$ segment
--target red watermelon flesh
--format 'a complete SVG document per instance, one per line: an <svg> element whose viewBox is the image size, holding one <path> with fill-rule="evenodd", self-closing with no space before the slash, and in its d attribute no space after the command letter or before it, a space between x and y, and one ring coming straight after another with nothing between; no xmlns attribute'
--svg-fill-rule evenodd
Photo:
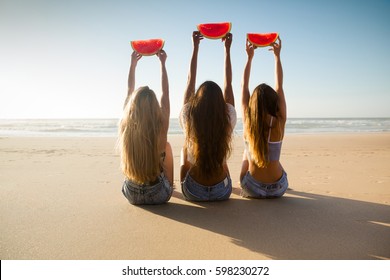
<svg viewBox="0 0 390 280"><path fill-rule="evenodd" d="M165 41L162 39L150 39L146 40L140 40L132 41L130 42L133 49L135 51L144 56L150 56L155 54L163 48Z"/></svg>
<svg viewBox="0 0 390 280"><path fill-rule="evenodd" d="M259 47L265 47L270 45L274 43L278 37L278 33L248 33L247 36L247 38L252 45Z"/></svg>
<svg viewBox="0 0 390 280"><path fill-rule="evenodd" d="M212 23L198 24L197 27L198 31L205 37L211 39L219 39L225 37L228 32L230 32L232 24L229 22L223 22L221 23Z"/></svg>

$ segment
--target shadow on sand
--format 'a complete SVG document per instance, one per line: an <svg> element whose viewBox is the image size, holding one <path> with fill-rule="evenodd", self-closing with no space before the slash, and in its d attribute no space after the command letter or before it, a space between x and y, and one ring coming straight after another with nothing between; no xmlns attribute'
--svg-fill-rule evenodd
<svg viewBox="0 0 390 280"><path fill-rule="evenodd" d="M171 202L160 206L145 206L141 208L156 214L177 221L230 237L231 242L267 256L272 259L373 259L390 258L390 206L366 202L302 192L289 189L286 196L279 199L252 199L232 198L228 201L211 203L181 204ZM181 193L175 191L174 196L181 199ZM235 189L234 194L239 190Z"/></svg>

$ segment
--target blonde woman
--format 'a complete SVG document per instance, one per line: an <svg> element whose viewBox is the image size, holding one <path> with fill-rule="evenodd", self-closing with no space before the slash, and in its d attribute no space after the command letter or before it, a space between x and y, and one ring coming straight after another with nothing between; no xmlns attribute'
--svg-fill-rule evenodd
<svg viewBox="0 0 390 280"><path fill-rule="evenodd" d="M279 37L278 42L273 44L271 50L273 51L275 59L275 78L276 82L275 89L265 84L258 85L254 90L251 96L248 87L253 56L255 47L247 41L246 46L246 50L248 58L244 71L242 86L242 103L244 127L244 137L246 148L244 153L241 173L240 178L243 196L257 198L279 197L284 194L288 187L287 175L280 162L280 157L287 115L286 110L286 104L283 86L283 73L280 56L282 44Z"/></svg>
<svg viewBox="0 0 390 280"><path fill-rule="evenodd" d="M224 92L216 83L209 81L204 82L195 92L198 50L200 41L204 38L197 30L193 34L193 51L187 85L184 98L184 104L180 116L181 124L185 132L185 144L181 153L181 162L180 177L182 188L182 192L186 200L197 201L210 201L225 200L229 198L232 190L232 184L226 160L231 151L231 142L232 132L236 122L236 112L234 106L234 99L232 87L232 74L230 56L230 49L232 41L232 34L229 33L223 40L225 44L225 79Z"/></svg>
<svg viewBox="0 0 390 280"><path fill-rule="evenodd" d="M128 80L128 94L124 106L123 116L120 122L119 129L119 145L121 153L121 168L126 178L122 187L122 192L131 204L161 204L166 202L170 199L173 189L173 158L171 146L167 141L167 135L169 124L170 108L168 79L165 64L167 56L165 51L161 50L157 55L161 63L161 69L162 95L159 103L154 92L146 86L141 87L134 91L135 83L135 70L138 62L142 56L135 52L132 53L131 62Z"/></svg>

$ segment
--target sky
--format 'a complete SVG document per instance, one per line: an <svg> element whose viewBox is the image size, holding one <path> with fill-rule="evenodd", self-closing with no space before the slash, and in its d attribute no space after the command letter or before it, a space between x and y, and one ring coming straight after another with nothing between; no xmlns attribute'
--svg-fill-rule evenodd
<svg viewBox="0 0 390 280"><path fill-rule="evenodd" d="M166 64L170 84L171 118L178 117L182 104L192 50L192 33L199 23L232 21L233 42L231 52L233 72L233 86L237 112L241 117L240 98L241 79L247 56L245 50L246 33L259 33L278 32L282 41L281 57L284 73L284 88L288 109L288 117L294 118L307 117L390 117L390 16L390 1L313 1L232 0L213 1L208 0L186 1L173 0L157 1L148 0L136 1L96 0L92 1L60 0L0 0L0 119L29 118L119 118L127 91L127 78L132 50L129 41L162 37L165 41L164 49L168 56ZM198 63L197 86L207 80L212 80L223 86L224 48L222 41L205 39L200 42ZM250 89L263 82L274 85L274 58L267 48L256 49L252 65ZM156 56L141 58L136 69L136 87L147 85L153 89L159 97L161 93L160 64Z"/></svg>

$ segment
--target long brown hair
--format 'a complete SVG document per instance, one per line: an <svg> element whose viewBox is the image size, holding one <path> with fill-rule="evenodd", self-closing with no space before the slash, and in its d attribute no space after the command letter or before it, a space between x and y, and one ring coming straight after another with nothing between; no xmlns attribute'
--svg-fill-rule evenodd
<svg viewBox="0 0 390 280"><path fill-rule="evenodd" d="M207 81L200 85L195 95L190 98L186 124L186 146L191 147L191 151L194 159L194 165L199 168L200 177L205 178L217 172L222 168L225 161L230 155L232 149L231 144L232 130L226 104L220 87L215 82Z"/></svg>
<svg viewBox="0 0 390 280"><path fill-rule="evenodd" d="M133 92L129 101L125 106L122 118L119 125L119 146L121 153L121 167L123 172L128 179L140 184L154 181L160 172L160 163L159 138L162 125L162 116L161 109L155 94L149 87L145 86L140 88Z"/></svg>
<svg viewBox="0 0 390 280"><path fill-rule="evenodd" d="M279 97L274 89L266 84L261 84L255 88L250 98L248 107L245 113L246 114L245 123L245 130L244 134L249 146L249 150L252 159L257 166L261 167L265 167L269 164L268 153L268 135L270 127L269 120L270 120L269 116L276 118L279 110L278 101Z"/></svg>

